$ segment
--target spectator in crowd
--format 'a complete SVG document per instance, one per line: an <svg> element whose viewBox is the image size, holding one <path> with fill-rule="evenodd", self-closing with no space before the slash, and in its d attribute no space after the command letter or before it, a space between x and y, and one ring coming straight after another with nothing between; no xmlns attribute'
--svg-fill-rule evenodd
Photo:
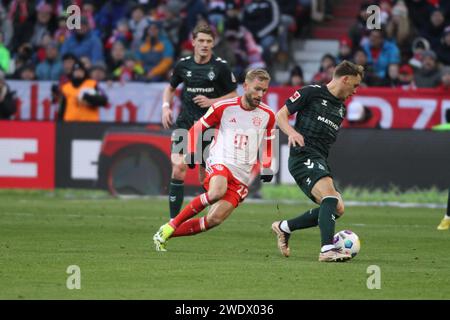
<svg viewBox="0 0 450 320"><path fill-rule="evenodd" d="M33 63L33 51L32 47L30 43L27 42L20 45L15 56L14 57L14 70L10 70L10 72L14 72L14 76L13 77L17 79L19 76L17 70L23 67L24 65Z"/></svg>
<svg viewBox="0 0 450 320"><path fill-rule="evenodd" d="M169 71L173 63L173 47L169 40L162 34L161 30L162 26L160 22L152 21L151 22L144 35L144 39L136 55L139 60L142 61L146 74L146 79L149 81L161 81L166 80Z"/></svg>
<svg viewBox="0 0 450 320"><path fill-rule="evenodd" d="M352 58L352 42L350 38L346 36L344 36L344 37L340 39L339 44L338 54L337 56L336 63L340 63L344 60L349 60L349 62Z"/></svg>
<svg viewBox="0 0 450 320"><path fill-rule="evenodd" d="M405 64L399 67L399 74L398 79L399 77L399 83L401 88L406 90L411 89L416 89L417 87L414 81L414 70L409 64Z"/></svg>
<svg viewBox="0 0 450 320"><path fill-rule="evenodd" d="M17 107L17 101L16 97L15 92L11 91L5 80L5 73L0 70L0 119L3 120L10 119L16 113Z"/></svg>
<svg viewBox="0 0 450 320"><path fill-rule="evenodd" d="M122 65L115 69L113 73L113 79L121 82L122 83L130 81L141 81L144 77L145 72L142 66L138 62L133 54L130 53L125 56Z"/></svg>
<svg viewBox="0 0 450 320"><path fill-rule="evenodd" d="M63 72L63 66L61 60L59 59L58 46L57 42L51 41L46 47L46 56L45 60L39 63L36 68L36 75L38 80L50 80L55 81L59 80Z"/></svg>
<svg viewBox="0 0 450 320"><path fill-rule="evenodd" d="M111 31L115 29L118 22L123 19L129 16L129 12L130 13L134 3L130 1L112 0L104 3L96 17L96 26L100 34L100 39L107 39L111 35Z"/></svg>
<svg viewBox="0 0 450 320"><path fill-rule="evenodd" d="M117 26L113 31L111 36L107 40L105 45L105 49L110 50L112 46L113 42L120 41L128 48L131 44L133 37L132 33L130 32L127 20L123 19L119 21L118 20Z"/></svg>
<svg viewBox="0 0 450 320"><path fill-rule="evenodd" d="M271 61L271 47L277 44L278 30L280 22L280 14L278 5L275 0L256 0L245 5L243 13L242 21L245 27L250 31L257 42L263 49L263 58L267 64Z"/></svg>
<svg viewBox="0 0 450 320"><path fill-rule="evenodd" d="M312 83L321 85L330 82L333 77L334 68L336 67L336 60L334 56L330 54L326 54L322 57L321 61L319 71L313 76Z"/></svg>
<svg viewBox="0 0 450 320"><path fill-rule="evenodd" d="M57 28L54 33L53 35L53 39L60 45L62 45L70 36L70 32L68 28L67 29L66 18L65 16L59 16L57 22Z"/></svg>
<svg viewBox="0 0 450 320"><path fill-rule="evenodd" d="M410 18L413 25L416 30L421 30L428 27L430 23L430 13L433 8L431 4L426 0L412 0L406 1L406 5L407 5Z"/></svg>
<svg viewBox="0 0 450 320"><path fill-rule="evenodd" d="M386 76L381 82L380 80L380 85L384 87L389 87L393 88L400 87L399 72L399 64L393 63L388 66L388 70L386 74Z"/></svg>
<svg viewBox="0 0 450 320"><path fill-rule="evenodd" d="M174 1L169 1L166 6L166 18L162 21L164 30L174 47L175 52L178 57L180 49L180 29L183 23L183 19L179 14L179 5L173 2Z"/></svg>
<svg viewBox="0 0 450 320"><path fill-rule="evenodd" d="M132 34L132 39L131 50L135 51L138 50L140 43L145 31L148 26L149 22L145 15L145 11L143 5L137 5L132 8L131 14L131 18L128 23L130 30Z"/></svg>
<svg viewBox="0 0 450 320"><path fill-rule="evenodd" d="M374 112L369 108L363 105L361 102L353 100L347 107L347 113L346 118L344 121L343 126L347 128L366 128L379 129L381 128L380 124L381 118L380 114Z"/></svg>
<svg viewBox="0 0 450 320"><path fill-rule="evenodd" d="M90 30L96 30L95 15L95 6L92 0L84 0L82 6L82 10L81 15L85 17L86 17L87 20L90 28ZM101 36L98 34L97 34L97 35Z"/></svg>
<svg viewBox="0 0 450 320"><path fill-rule="evenodd" d="M386 28L386 33L388 38L394 39L396 43L399 48L400 52L404 52L408 51L414 35L408 15L408 10L403 0L399 0L392 9L392 14L391 18L388 22Z"/></svg>
<svg viewBox="0 0 450 320"><path fill-rule="evenodd" d="M67 82L70 81L70 76L72 72L73 66L78 60L76 56L71 53L67 53L62 56L62 65L63 71L60 77L59 82L60 87Z"/></svg>
<svg viewBox="0 0 450 320"><path fill-rule="evenodd" d="M107 98L98 86L97 81L89 78L87 71L81 63L76 62L73 67L70 77L70 81L62 86L62 97L60 107L59 117L67 122L72 121L95 122L99 122L99 107L106 106L107 104Z"/></svg>
<svg viewBox="0 0 450 320"><path fill-rule="evenodd" d="M442 39L440 44L437 50L437 54L440 62L441 62L445 65L446 65L450 66L450 25L448 25L444 30Z"/></svg>
<svg viewBox="0 0 450 320"><path fill-rule="evenodd" d="M37 16L37 20L34 26L33 34L30 40L30 42L35 48L41 45L42 40L44 36L52 35L51 25L50 24L52 16L52 9L50 5L44 2L40 2L40 3L36 8Z"/></svg>
<svg viewBox="0 0 450 320"><path fill-rule="evenodd" d="M441 73L441 80L439 88L446 91L450 93L450 66L446 66L442 68ZM448 111L449 117L450 115L450 108ZM450 119L448 122L450 123Z"/></svg>
<svg viewBox="0 0 450 320"><path fill-rule="evenodd" d="M238 18L234 17L228 19L226 25L225 39L233 57L230 59L225 58L228 54L214 50L217 54L217 55L222 57L229 62L230 65L234 74L240 82L244 81L246 70L250 68L261 68L265 67L265 63L262 57L262 49L256 42L251 32L244 27L240 22Z"/></svg>
<svg viewBox="0 0 450 320"><path fill-rule="evenodd" d="M25 43L29 42L33 34L33 28L35 20L35 12L34 1L22 0L14 0L10 2L8 13L8 18L12 23L13 35L10 46L12 53L14 53Z"/></svg>
<svg viewBox="0 0 450 320"><path fill-rule="evenodd" d="M289 52L290 48L289 43L290 41L289 36L294 33L297 26L296 19L295 15L297 10L297 2L289 0L277 0L280 12L280 18L279 33L280 49L278 55L278 62L286 62L289 57Z"/></svg>
<svg viewBox="0 0 450 320"><path fill-rule="evenodd" d="M422 26L421 31L422 31L421 35L427 39L430 43L432 51L438 48L445 26L445 17L443 12L439 9L434 9L430 17L430 22L427 29Z"/></svg>
<svg viewBox="0 0 450 320"><path fill-rule="evenodd" d="M0 71L9 72L10 66L10 52L8 48L4 45L3 41L4 35L2 31L0 31Z"/></svg>
<svg viewBox="0 0 450 320"><path fill-rule="evenodd" d="M108 73L110 75L118 68L123 64L126 54L126 49L124 45L121 41L118 41L113 44L111 49L108 53L107 60L106 58L107 63L107 67Z"/></svg>
<svg viewBox="0 0 450 320"><path fill-rule="evenodd" d="M395 43L385 40L384 32L378 29L374 29L370 31L369 40L363 47L366 52L368 59L368 63L373 65L376 74L381 80L385 77L387 68L389 64L394 63L400 63L400 59L399 50Z"/></svg>
<svg viewBox="0 0 450 320"><path fill-rule="evenodd" d="M357 17L356 21L350 28L348 33L353 45L358 46L362 45L361 40L368 35L367 22L368 16L367 9L369 5L370 4L364 3L360 5L360 10Z"/></svg>
<svg viewBox="0 0 450 320"><path fill-rule="evenodd" d="M35 68L34 64L30 63L27 63L16 71L17 76L18 74L18 79L21 80L31 81L36 80L36 75Z"/></svg>
<svg viewBox="0 0 450 320"><path fill-rule="evenodd" d="M409 60L409 64L415 68L419 69L422 67L423 53L425 51L430 50L430 46L429 41L422 37L417 37L419 38L414 39L412 43L412 56Z"/></svg>
<svg viewBox="0 0 450 320"><path fill-rule="evenodd" d="M99 38L90 30L89 26L88 21L85 17L81 17L80 22L80 29L76 29L74 33L64 42L61 48L61 55L69 52L75 54L79 59L83 56L89 57L92 63L95 63L103 61L103 47L101 42Z"/></svg>
<svg viewBox="0 0 450 320"><path fill-rule="evenodd" d="M417 87L422 88L430 88L437 87L440 82L440 71L438 67L437 57L433 50L430 50L423 52L423 59L422 68L416 70L414 78L416 83Z"/></svg>
<svg viewBox="0 0 450 320"><path fill-rule="evenodd" d="M375 86L379 84L381 80L376 74L374 70L373 66L368 64L368 58L366 52L363 48L359 47L357 48L356 48L354 52L352 61L355 63L364 67L364 76L362 81L360 85L363 87L371 86Z"/></svg>
<svg viewBox="0 0 450 320"><path fill-rule="evenodd" d="M285 85L292 86L298 88L303 87L305 84L303 70L300 65L295 65L297 66L294 66L290 73L289 82Z"/></svg>
<svg viewBox="0 0 450 320"><path fill-rule="evenodd" d="M7 11L3 4L0 1L0 31L3 35L3 44L5 47L9 47L10 43L13 33L13 29L11 20L8 17Z"/></svg>
<svg viewBox="0 0 450 320"><path fill-rule="evenodd" d="M106 66L103 62L99 62L99 63L92 65L90 69L89 70L89 77L94 80L98 82L101 82L107 80L107 77Z"/></svg>

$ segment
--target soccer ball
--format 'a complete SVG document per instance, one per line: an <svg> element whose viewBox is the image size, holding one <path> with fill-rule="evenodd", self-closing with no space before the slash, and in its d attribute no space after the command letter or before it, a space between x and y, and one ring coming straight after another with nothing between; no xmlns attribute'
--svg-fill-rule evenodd
<svg viewBox="0 0 450 320"><path fill-rule="evenodd" d="M336 248L341 249L341 248L347 253L351 254L352 258L353 258L359 253L360 249L360 241L358 235L350 230L343 230L341 231L340 231L334 235L333 244L334 244Z"/></svg>

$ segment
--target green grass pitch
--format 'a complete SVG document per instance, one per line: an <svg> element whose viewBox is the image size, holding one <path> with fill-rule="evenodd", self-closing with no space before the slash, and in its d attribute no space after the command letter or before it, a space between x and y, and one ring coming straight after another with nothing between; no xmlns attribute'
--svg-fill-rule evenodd
<svg viewBox="0 0 450 320"><path fill-rule="evenodd" d="M379 207L348 207L345 216L337 221L336 230L351 229L361 237L361 253L354 259L345 263L326 264L317 262L320 237L318 228L296 232L290 240L291 258L283 258L276 247L275 237L269 229L273 220L292 217L307 210L311 205L280 205L280 213L276 208L276 200L271 205L243 203L224 224L217 228L196 236L171 239L166 253L155 252L151 236L168 217L166 201L151 199L120 200L104 197L97 199L77 196L69 198L54 193L40 192L2 191L0 195L0 299L448 299L450 295L450 232L437 231L436 226L443 215L443 210ZM81 290L69 290L66 286L68 265L78 265L81 271ZM380 266L382 288L369 290L366 283L369 275L367 268L372 265Z"/></svg>

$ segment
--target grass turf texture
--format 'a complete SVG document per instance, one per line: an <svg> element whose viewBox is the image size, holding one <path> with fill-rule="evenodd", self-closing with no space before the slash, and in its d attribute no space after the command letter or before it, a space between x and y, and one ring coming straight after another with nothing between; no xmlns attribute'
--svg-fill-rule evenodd
<svg viewBox="0 0 450 320"><path fill-rule="evenodd" d="M450 256L448 252L450 232L437 231L436 226L443 215L443 210L360 207L350 207L343 218L338 220L336 230L351 229L359 235L362 242L360 255L348 262L336 264L318 263L320 235L317 228L296 232L291 239L291 258L283 258L276 247L275 237L270 231L271 221L292 217L307 210L311 205L280 205L281 214L277 211L275 200L273 205L242 204L223 225L198 236L171 239L166 253L155 252L151 237L168 216L167 201L151 199L119 200L106 197L93 199L86 193L77 193L30 191L0 191L0 299L447 299L450 295ZM67 290L66 285L67 275L66 270L69 265L78 265L81 269L81 290ZM366 270L371 264L381 267L381 290L368 290L366 284L369 275Z"/></svg>

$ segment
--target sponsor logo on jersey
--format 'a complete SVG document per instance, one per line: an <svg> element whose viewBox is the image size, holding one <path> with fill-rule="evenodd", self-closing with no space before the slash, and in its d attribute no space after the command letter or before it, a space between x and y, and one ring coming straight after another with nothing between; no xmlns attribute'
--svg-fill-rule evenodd
<svg viewBox="0 0 450 320"><path fill-rule="evenodd" d="M214 71L211 70L208 74L208 78L212 81L215 77L215 75Z"/></svg>
<svg viewBox="0 0 450 320"><path fill-rule="evenodd" d="M214 92L214 88L210 87L212 88L197 88L187 87L187 92L200 93L207 93Z"/></svg>
<svg viewBox="0 0 450 320"><path fill-rule="evenodd" d="M252 121L254 126L258 126L257 127L261 126L262 120L260 117L256 116L257 117L253 117Z"/></svg>
<svg viewBox="0 0 450 320"><path fill-rule="evenodd" d="M300 99L301 94L297 91L295 91L295 92L290 98L289 96L289 100L292 102L295 102L299 97Z"/></svg>
<svg viewBox="0 0 450 320"><path fill-rule="evenodd" d="M339 126L330 120L325 118L321 116L318 116L317 120L323 122L328 125L332 127L336 130L340 129L339 128Z"/></svg>

